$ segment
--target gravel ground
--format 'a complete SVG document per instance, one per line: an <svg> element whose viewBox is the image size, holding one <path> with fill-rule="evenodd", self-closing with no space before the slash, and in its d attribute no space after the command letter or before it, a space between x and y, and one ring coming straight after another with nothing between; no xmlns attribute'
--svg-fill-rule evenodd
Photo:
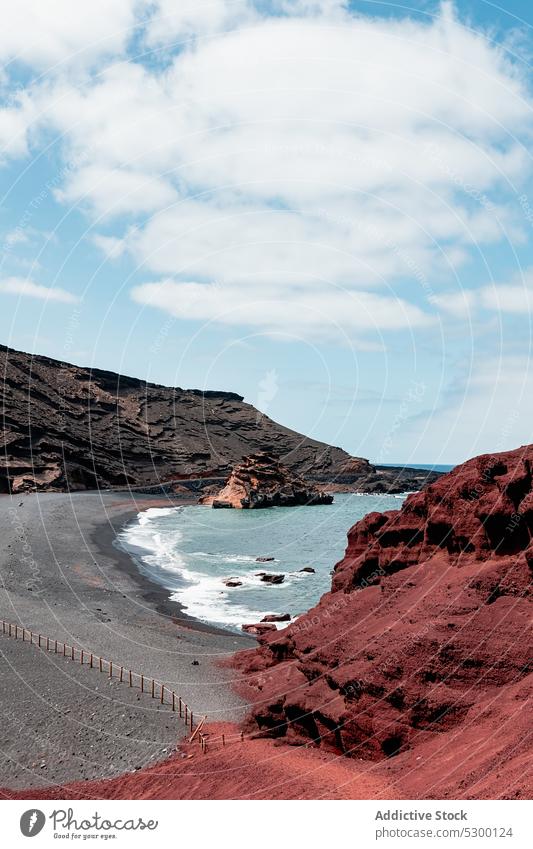
<svg viewBox="0 0 533 849"><path fill-rule="evenodd" d="M160 504L162 499L110 493L51 494L0 497L0 531L3 544L0 559L0 614L2 618L92 652L167 684L183 697L198 716L206 714L213 720L239 720L247 707L230 686L236 672L219 667L219 662L236 650L255 645L252 639L204 626L187 617L165 592L142 577L129 557L113 545L115 531L142 509ZM92 669L0 634L0 786L18 788L86 778L103 778L143 766L173 750L184 728L169 708Z"/></svg>

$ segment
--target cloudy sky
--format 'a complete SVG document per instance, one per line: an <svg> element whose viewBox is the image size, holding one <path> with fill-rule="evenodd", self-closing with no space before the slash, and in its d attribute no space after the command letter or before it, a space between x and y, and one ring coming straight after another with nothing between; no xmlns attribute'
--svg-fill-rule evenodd
<svg viewBox="0 0 533 849"><path fill-rule="evenodd" d="M495 451L532 441L531 304L533 300L532 37L533 12L526 1L411 2L411 6L336 0L74 0L21 0L6 7L0 41L0 340L9 346L178 386L234 390L284 424L380 462L454 463L477 453Z"/></svg>

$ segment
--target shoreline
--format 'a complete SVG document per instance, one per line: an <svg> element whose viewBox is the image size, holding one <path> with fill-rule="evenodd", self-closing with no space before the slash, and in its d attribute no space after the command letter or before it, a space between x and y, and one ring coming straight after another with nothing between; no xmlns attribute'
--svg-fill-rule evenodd
<svg viewBox="0 0 533 849"><path fill-rule="evenodd" d="M116 557L116 568L126 574L137 583L144 599L162 616L170 618L176 625L183 627L223 636L233 635L235 632L198 619L186 613L184 605L177 601L170 598L170 591L144 574L136 563L136 556L118 541L118 533L124 530L134 522L139 513L151 507L155 508L187 506L195 506L195 500L182 499L172 503L152 503L146 504L110 524L104 523L93 531L92 539L95 549L101 553L106 554L112 547Z"/></svg>

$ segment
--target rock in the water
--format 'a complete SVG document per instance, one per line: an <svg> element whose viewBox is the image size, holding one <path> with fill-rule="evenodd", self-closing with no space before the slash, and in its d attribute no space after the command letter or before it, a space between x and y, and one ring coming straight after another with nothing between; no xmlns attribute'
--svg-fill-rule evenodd
<svg viewBox="0 0 533 849"><path fill-rule="evenodd" d="M270 451L263 450L247 457L234 468L223 489L215 496L208 496L202 499L202 503L211 504L213 508L257 509L278 506L287 506L331 504L334 496L323 492L315 485L306 481L281 463ZM264 562L272 558L257 558L258 561Z"/></svg>
<svg viewBox="0 0 533 849"><path fill-rule="evenodd" d="M285 613L281 614L269 614L264 617L261 621L261 623L266 623L283 622L290 621L291 617L290 613Z"/></svg>
<svg viewBox="0 0 533 849"><path fill-rule="evenodd" d="M242 586L242 581L237 578L226 578L221 581L228 587L233 588L237 587Z"/></svg>
<svg viewBox="0 0 533 849"><path fill-rule="evenodd" d="M269 562L274 561L275 558L271 556L261 556L256 558L256 562Z"/></svg>
<svg viewBox="0 0 533 849"><path fill-rule="evenodd" d="M299 572L304 573L314 573L317 571L312 567L307 566L300 569Z"/></svg>
<svg viewBox="0 0 533 849"><path fill-rule="evenodd" d="M278 574L262 573L260 577L262 582L272 584L280 584L284 582L285 578L285 574Z"/></svg>

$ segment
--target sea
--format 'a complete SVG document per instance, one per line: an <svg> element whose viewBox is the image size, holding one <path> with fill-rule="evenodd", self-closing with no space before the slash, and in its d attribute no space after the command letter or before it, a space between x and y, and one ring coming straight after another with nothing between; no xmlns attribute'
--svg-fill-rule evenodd
<svg viewBox="0 0 533 849"><path fill-rule="evenodd" d="M335 494L333 504L259 510L219 510L197 505L147 509L141 513L119 533L117 543L130 554L143 574L167 590L170 598L182 606L187 614L201 621L239 632L243 624L257 623L267 614L290 614L292 620L315 604L330 587L332 566L344 555L348 529L370 511L398 510L406 495ZM262 582L260 572L285 575L283 582L275 585ZM223 582L229 579L240 582L239 586L229 587ZM315 572L302 572L303 567L311 567ZM264 562L258 558L272 558Z"/></svg>

